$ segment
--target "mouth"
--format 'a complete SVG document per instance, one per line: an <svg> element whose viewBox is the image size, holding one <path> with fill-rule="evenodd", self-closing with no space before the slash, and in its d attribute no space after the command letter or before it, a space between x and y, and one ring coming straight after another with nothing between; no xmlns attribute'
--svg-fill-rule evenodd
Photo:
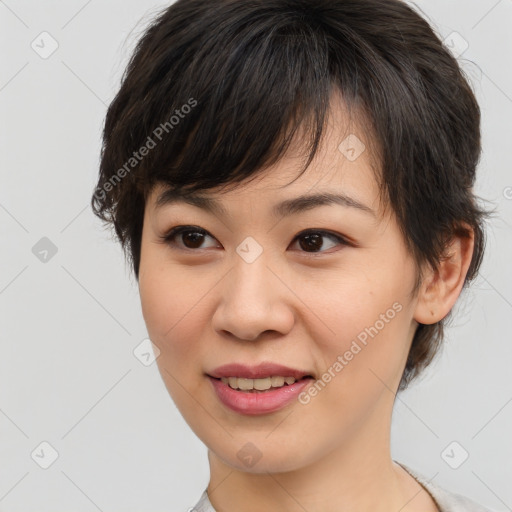
<svg viewBox="0 0 512 512"><path fill-rule="evenodd" d="M302 392L315 381L313 373L267 361L251 366L241 363L231 363L220 366L206 374L212 384L213 390L221 403L231 410L243 415L255 415L271 413L279 410L298 400Z"/></svg>
<svg viewBox="0 0 512 512"><path fill-rule="evenodd" d="M222 405L239 414L250 416L262 415L276 412L300 400L301 395L315 380L311 375L306 375L297 380L290 376L287 383L284 376L274 376L265 378L255 379L232 377L215 377L208 375L208 379L211 383L214 393ZM273 378L277 385L273 388L272 383ZM255 389L258 387L264 387L267 389ZM250 389L240 389L239 386L244 387Z"/></svg>

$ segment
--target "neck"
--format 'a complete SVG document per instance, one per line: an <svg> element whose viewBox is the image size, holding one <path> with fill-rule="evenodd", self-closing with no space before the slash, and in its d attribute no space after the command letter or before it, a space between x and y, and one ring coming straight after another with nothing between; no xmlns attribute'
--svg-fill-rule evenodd
<svg viewBox="0 0 512 512"><path fill-rule="evenodd" d="M430 496L416 480L391 459L390 448L391 413L383 418L382 411L375 411L374 417L381 421L369 421L354 433L310 463L287 472L254 472L244 471L227 464L209 449L210 480L207 490L210 501L217 512L258 512L263 509L299 512L320 510L324 512L355 512L371 510L375 512L419 512L434 512L438 510Z"/></svg>

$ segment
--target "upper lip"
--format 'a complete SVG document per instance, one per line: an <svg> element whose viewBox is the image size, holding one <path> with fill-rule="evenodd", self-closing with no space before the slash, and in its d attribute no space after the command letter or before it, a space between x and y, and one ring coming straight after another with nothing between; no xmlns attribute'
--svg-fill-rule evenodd
<svg viewBox="0 0 512 512"><path fill-rule="evenodd" d="M212 371L208 373L208 375L215 378L230 377L237 377L253 379L262 378L273 376L293 377L298 380L305 376L311 376L310 372L300 370L269 362L263 362L255 366L250 366L239 363L232 363L223 365L216 368Z"/></svg>

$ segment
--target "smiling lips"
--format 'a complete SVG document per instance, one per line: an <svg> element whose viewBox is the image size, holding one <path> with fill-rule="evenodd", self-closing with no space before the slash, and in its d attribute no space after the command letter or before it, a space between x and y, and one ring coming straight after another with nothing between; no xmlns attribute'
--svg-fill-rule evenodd
<svg viewBox="0 0 512 512"><path fill-rule="evenodd" d="M255 366L251 366L235 363L222 366L207 374L220 401L230 409L242 414L253 415L268 413L279 410L294 400L300 393L307 386L314 380L310 373L272 363L265 362Z"/></svg>

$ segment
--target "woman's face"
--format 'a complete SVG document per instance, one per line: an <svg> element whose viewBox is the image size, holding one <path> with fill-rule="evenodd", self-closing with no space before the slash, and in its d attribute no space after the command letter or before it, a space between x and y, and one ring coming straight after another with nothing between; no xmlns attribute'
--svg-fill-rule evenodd
<svg viewBox="0 0 512 512"><path fill-rule="evenodd" d="M406 249L394 216L379 209L377 184L371 168L369 150L365 150L336 123L326 133L321 150L306 172L292 184L301 162L288 156L262 173L259 179L232 192L201 192L222 208L214 211L178 200L156 207L156 200L165 188L156 187L145 205L139 284L143 314L151 341L161 350L157 362L170 395L190 427L215 455L231 466L249 472L281 472L303 467L339 450L362 448L370 454L375 447L389 444L387 429L396 390L400 381L415 327L416 299L410 295L415 283L415 264ZM287 388L256 392L229 389L229 385L210 377L222 364L237 363L251 368L264 363L280 364L314 377ZM277 206L300 197L329 193L350 198L320 205L304 200L290 208ZM164 235L175 226L193 226L164 243ZM283 384L281 379L257 382L262 386ZM355 135L364 142L364 132L354 130ZM232 378L243 370L230 370ZM277 369L267 375L282 376Z"/></svg>

